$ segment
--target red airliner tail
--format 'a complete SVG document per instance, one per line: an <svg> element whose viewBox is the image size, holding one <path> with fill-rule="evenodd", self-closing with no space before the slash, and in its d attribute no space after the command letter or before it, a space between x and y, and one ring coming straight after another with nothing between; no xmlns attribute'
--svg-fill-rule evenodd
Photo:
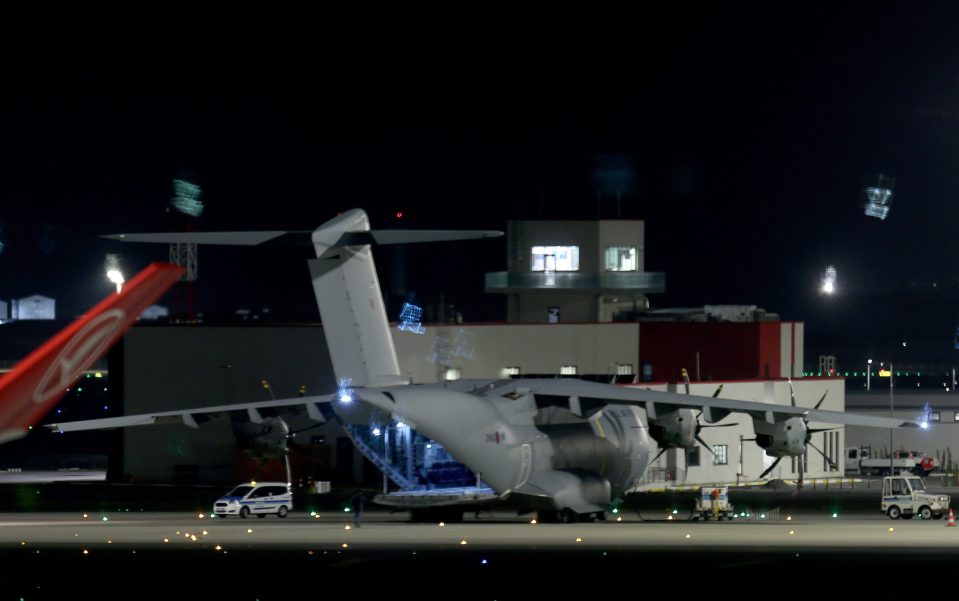
<svg viewBox="0 0 959 601"><path fill-rule="evenodd" d="M117 341L145 310L167 291L186 272L183 267L162 263L153 263L130 280L118 294L112 294L31 353L0 379L0 443L22 437L31 426L51 409L73 383Z"/></svg>

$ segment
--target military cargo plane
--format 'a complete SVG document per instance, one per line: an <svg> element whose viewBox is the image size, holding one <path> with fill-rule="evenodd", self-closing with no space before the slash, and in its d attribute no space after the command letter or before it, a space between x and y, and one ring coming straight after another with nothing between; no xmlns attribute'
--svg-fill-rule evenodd
<svg viewBox="0 0 959 601"><path fill-rule="evenodd" d="M331 394L226 405L48 425L62 432L176 422L196 428L207 419L237 416L254 424L265 424L280 410L300 410L317 423L334 420L342 425L358 449L389 477L399 490L376 497L379 503L411 509L414 519L457 519L465 507L510 498L550 522L602 518L643 475L651 459L651 438L662 448L687 448L697 444L700 417L709 425L737 412L752 418L759 444L773 457L801 455L809 442L808 421L892 428L912 425L902 420L756 402L671 393L570 379L509 379L463 380L411 385L400 371L371 251L372 245L495 237L502 232L371 230L366 212L356 209L342 213L311 232L263 232L151 234L127 234L116 237L124 241L251 245L292 238L308 239L317 254L308 265L339 389ZM286 445L286 437L274 437L276 445Z"/></svg>

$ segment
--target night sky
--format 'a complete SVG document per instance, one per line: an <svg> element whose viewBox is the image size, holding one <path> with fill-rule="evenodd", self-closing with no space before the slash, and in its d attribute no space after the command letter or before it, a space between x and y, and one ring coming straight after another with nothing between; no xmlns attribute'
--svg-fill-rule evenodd
<svg viewBox="0 0 959 601"><path fill-rule="evenodd" d="M666 272L668 294L652 296L653 307L753 304L806 324L807 357L829 350L849 365L871 356L952 363L954 330L959 324L959 243L956 239L958 171L959 10L946 3L756 4L639 3L627 14L537 16L410 14L400 21L304 14L225 16L217 20L168 16L112 15L127 22L78 23L72 15L49 15L41 25L7 20L0 26L0 171L4 184L0 204L0 299L39 293L57 297L60 315L81 313L111 288L103 275L104 253L120 253L128 278L150 260L165 259L166 248L125 245L96 238L106 233L176 230L184 221L168 210L172 179L185 176L201 185L206 208L194 229L312 229L341 210L365 207L376 227L506 228L508 219L646 219L646 270ZM305 261L309 251L201 248L197 308L210 316L236 308L270 308L277 320L317 319ZM394 296L412 293L426 305L442 294L472 321L505 319L504 297L482 294L483 273L505 269L505 239L405 251L376 249L385 291ZM881 173L896 178L892 208L885 221L863 215L863 189ZM838 269L838 295L827 299L818 292L819 279L829 264Z"/></svg>

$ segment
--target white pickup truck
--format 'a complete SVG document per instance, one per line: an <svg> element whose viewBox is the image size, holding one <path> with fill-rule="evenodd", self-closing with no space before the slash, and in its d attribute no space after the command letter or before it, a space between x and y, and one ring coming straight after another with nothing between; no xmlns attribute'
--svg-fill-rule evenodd
<svg viewBox="0 0 959 601"><path fill-rule="evenodd" d="M921 478L914 476L885 476L883 480L883 492L880 510L892 519L911 519L914 515L918 515L923 519L939 519L949 510L950 496L927 493Z"/></svg>

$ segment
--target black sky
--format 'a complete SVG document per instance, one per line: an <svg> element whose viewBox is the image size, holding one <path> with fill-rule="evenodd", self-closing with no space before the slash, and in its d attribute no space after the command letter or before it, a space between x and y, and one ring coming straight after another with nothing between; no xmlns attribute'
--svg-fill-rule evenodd
<svg viewBox="0 0 959 601"><path fill-rule="evenodd" d="M653 305L754 304L807 324L807 353L832 350L851 363L908 339L938 359L951 360L952 333L959 322L959 244L956 240L959 62L959 10L946 3L790 3L770 4L645 2L621 14L536 16L427 14L371 20L318 14L224 15L214 19L168 15L124 16L124 23L52 14L42 22L4 21L0 62L0 242L0 299L40 293L58 297L61 312L80 312L109 289L101 274L104 252L119 252L130 274L166 251L120 246L95 236L120 231L165 231L180 225L167 210L172 178L189 173L203 188L206 208L198 229L311 229L339 211L363 206L377 227L505 228L508 218L646 219L646 269L666 272L668 293L653 298ZM263 305L296 319L316 318L302 253L201 250L200 310ZM442 251L409 251L405 288L429 302L442 292L467 309L466 319L501 319L502 298L481 296L483 272L505 269L505 244L484 242ZM885 222L862 214L862 187L879 172L896 177L894 207ZM840 294L827 300L817 293L818 279L828 264L838 268ZM604 184L595 174L610 164L630 169L628 185ZM377 256L387 278L400 263L387 251Z"/></svg>

